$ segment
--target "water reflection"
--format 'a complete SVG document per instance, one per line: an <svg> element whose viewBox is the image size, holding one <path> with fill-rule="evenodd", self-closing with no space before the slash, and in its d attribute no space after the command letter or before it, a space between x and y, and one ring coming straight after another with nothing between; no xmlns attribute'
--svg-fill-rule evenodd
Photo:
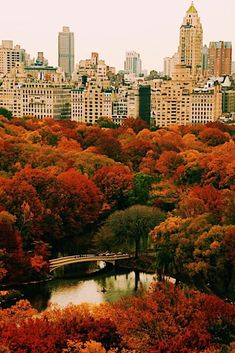
<svg viewBox="0 0 235 353"><path fill-rule="evenodd" d="M117 300L124 296L132 294L136 291L137 288L147 289L153 281L153 275L131 271L132 272L117 273L113 272L104 274L87 279L57 279L38 286L33 288L24 289L25 297L28 298L34 307L41 311L45 309L50 303L57 304L62 307L64 307L71 303L75 304L86 303L93 303L112 302Z"/></svg>

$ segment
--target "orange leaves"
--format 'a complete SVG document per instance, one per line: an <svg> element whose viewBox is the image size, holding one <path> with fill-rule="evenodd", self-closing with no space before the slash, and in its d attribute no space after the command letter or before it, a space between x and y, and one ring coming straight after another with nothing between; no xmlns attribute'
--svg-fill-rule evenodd
<svg viewBox="0 0 235 353"><path fill-rule="evenodd" d="M210 146L216 146L222 144L223 144L227 141L229 141L229 136L231 135L223 133L220 129L211 127L206 127L208 128L204 128L200 133L199 136L202 141L202 142L206 143Z"/></svg>
<svg viewBox="0 0 235 353"><path fill-rule="evenodd" d="M139 352L160 353L164 352L175 353L198 353L205 349L216 347L214 344L218 337L211 335L213 328L221 322L224 329L228 323L227 334L235 317L235 312L233 307L214 297L187 290L185 292L174 286L169 284L165 285L158 284L152 291L136 298L128 298L118 303L114 304L111 313L113 319L117 324L123 340L128 348L136 349ZM216 316L212 313L216 304ZM233 312L228 312L230 307ZM219 334L223 335L222 330Z"/></svg>
<svg viewBox="0 0 235 353"><path fill-rule="evenodd" d="M153 149L153 146L151 142L142 140L140 139L136 139L126 143L123 147L124 158L128 164L129 161L131 166L134 171L138 171L139 169L139 163L140 165L142 159L146 156L147 152Z"/></svg>
<svg viewBox="0 0 235 353"><path fill-rule="evenodd" d="M105 201L112 207L117 206L121 206L125 201L125 194L132 189L133 181L133 175L128 167L120 165L121 166L116 166L104 167L98 170L95 174L93 178L94 183L98 186L103 193L105 197Z"/></svg>
<svg viewBox="0 0 235 353"><path fill-rule="evenodd" d="M179 214L185 217L193 217L205 213L210 213L214 217L219 220L221 218L223 205L221 192L216 189L213 186L207 185L202 187L198 186L194 186L187 194L183 194L181 200L179 204Z"/></svg>
<svg viewBox="0 0 235 353"><path fill-rule="evenodd" d="M169 283L165 284L159 283L154 285L149 292L135 297L127 297L114 304L106 304L102 306L93 308L86 308L82 306L70 306L64 309L53 309L41 314L32 309L27 301L21 301L8 309L0 310L0 347L6 347L12 352L20 353L24 351L36 353L118 353L197 353L206 352L214 353L228 348L233 339L234 330L235 310L233 306L216 297L187 289L183 290Z"/></svg>
<svg viewBox="0 0 235 353"><path fill-rule="evenodd" d="M129 118L125 120L124 121L122 126L125 128L132 128L135 133L137 133L144 129L148 127L147 123L142 119L138 118L137 119L133 118Z"/></svg>
<svg viewBox="0 0 235 353"><path fill-rule="evenodd" d="M85 225L94 222L97 218L99 214L102 207L102 194L92 181L85 176L81 174L73 169L70 169L65 172L60 174L57 179L60 183L61 187L60 191L61 195L59 195L60 201L60 215L68 227L67 232L75 232L75 234L81 231Z"/></svg>
<svg viewBox="0 0 235 353"><path fill-rule="evenodd" d="M156 163L155 170L162 174L164 176L172 176L176 169L182 164L183 164L183 159L176 152L172 151L164 151L161 155L159 159Z"/></svg>
<svg viewBox="0 0 235 353"><path fill-rule="evenodd" d="M31 265L34 270L39 273L40 272L41 272L43 268L47 267L48 263L45 261L44 261L43 257L38 255L34 255L30 260L31 260Z"/></svg>

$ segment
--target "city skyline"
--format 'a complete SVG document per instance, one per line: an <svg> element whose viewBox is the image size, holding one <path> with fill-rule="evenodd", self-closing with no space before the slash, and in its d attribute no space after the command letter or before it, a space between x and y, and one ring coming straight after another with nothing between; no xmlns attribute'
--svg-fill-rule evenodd
<svg viewBox="0 0 235 353"><path fill-rule="evenodd" d="M110 65L115 66L118 70L122 69L126 51L135 51L140 53L143 64L143 69L149 69L163 70L163 57L171 56L177 51L179 42L179 30L184 15L191 3L189 0L182 0L158 2L151 0L145 0L145 9L133 0L126 2L120 0L117 7L111 7L109 2L105 0L91 4L79 3L74 0L68 0L66 4L68 8L66 11L54 1L48 2L42 0L35 10L29 0L22 0L21 3L15 3L13 11L10 3L2 3L2 12L4 16L0 24L1 39L8 39L13 40L15 44L20 44L32 57L36 57L38 51L43 51L50 64L57 66L57 35L63 26L69 26L75 37L75 62L90 56L91 51L97 51ZM194 4L198 11L204 31L204 38L203 43L208 45L210 41L230 41L235 44L235 35L231 30L232 17L235 10L235 4L233 0L227 0L225 5L219 1L207 0L195 0ZM10 25L13 20L14 26Z"/></svg>

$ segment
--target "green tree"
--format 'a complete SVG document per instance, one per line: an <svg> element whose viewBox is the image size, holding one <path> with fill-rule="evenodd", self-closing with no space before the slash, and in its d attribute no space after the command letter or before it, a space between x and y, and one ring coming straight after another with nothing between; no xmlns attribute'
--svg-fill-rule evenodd
<svg viewBox="0 0 235 353"><path fill-rule="evenodd" d="M0 107L0 115L1 115L8 119L9 120L13 119L12 118L12 112L3 107Z"/></svg>
<svg viewBox="0 0 235 353"><path fill-rule="evenodd" d="M97 120L97 125L98 125L102 128L108 128L115 129L119 127L120 126L116 124L111 120L108 118L102 117Z"/></svg>
<svg viewBox="0 0 235 353"><path fill-rule="evenodd" d="M96 237L97 242L109 249L120 249L120 247L124 250L129 251L134 249L136 258L138 257L141 250L147 249L150 241L149 234L150 230L163 221L164 215L159 209L151 207L139 205L134 205L124 210L115 212L109 216L104 224L101 228Z"/></svg>
<svg viewBox="0 0 235 353"><path fill-rule="evenodd" d="M159 177L154 176L146 174L139 172L141 173L136 173L133 180L133 189L130 193L129 200L131 205L132 204L146 204L150 202L150 195L149 195L152 188L152 184L159 181Z"/></svg>

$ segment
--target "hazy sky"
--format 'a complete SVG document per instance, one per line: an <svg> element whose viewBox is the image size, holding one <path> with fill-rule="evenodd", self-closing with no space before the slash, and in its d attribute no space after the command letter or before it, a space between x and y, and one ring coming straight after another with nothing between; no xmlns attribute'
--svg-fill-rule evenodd
<svg viewBox="0 0 235 353"><path fill-rule="evenodd" d="M114 66L118 69L122 69L126 50L135 50L141 54L144 69L163 70L163 58L171 55L177 50L179 39L179 29L186 11L191 4L191 0L89 0L1 0L0 39L13 39L15 44L20 44L32 57L36 57L37 51L43 51L50 64L57 65L57 35L63 26L68 26L75 34L75 53L76 61L90 57L91 51L97 51L107 64ZM204 45L211 41L232 41L235 47L235 0L195 0L194 3L199 13L204 31Z"/></svg>

